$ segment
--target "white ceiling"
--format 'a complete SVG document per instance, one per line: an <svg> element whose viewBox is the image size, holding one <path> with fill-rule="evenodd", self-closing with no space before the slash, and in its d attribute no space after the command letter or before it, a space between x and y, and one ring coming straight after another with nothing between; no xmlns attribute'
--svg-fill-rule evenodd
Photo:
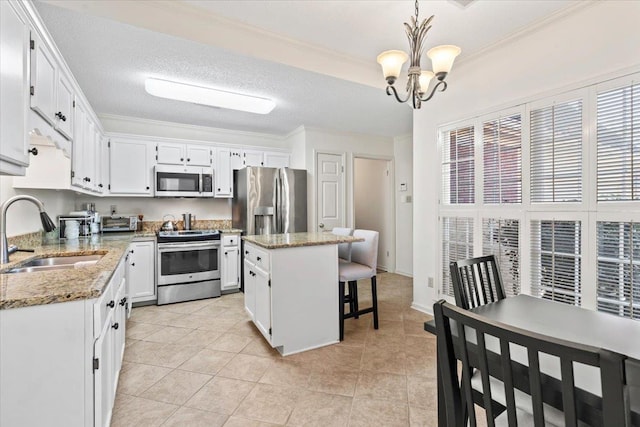
<svg viewBox="0 0 640 427"><path fill-rule="evenodd" d="M53 5L37 1L36 7L92 106L98 114L110 114L222 128L284 135L302 125L340 131L392 136L411 134L411 109L387 97L382 88L384 83L374 57L381 51L393 48L408 50L402 24L413 14L413 1L240 1L130 2L124 1L92 2L49 0ZM577 6L575 1L507 1L477 0L465 9L450 1L422 1L420 17L436 14L427 42L427 47L448 43L460 45L463 50L460 61L551 16ZM154 97L143 91L146 77L156 77L275 99L277 106L270 115L258 115L189 104ZM450 77L453 85L456 66Z"/></svg>

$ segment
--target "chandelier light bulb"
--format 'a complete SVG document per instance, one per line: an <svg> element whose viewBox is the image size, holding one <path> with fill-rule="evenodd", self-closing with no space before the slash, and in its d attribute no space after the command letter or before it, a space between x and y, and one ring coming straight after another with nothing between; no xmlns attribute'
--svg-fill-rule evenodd
<svg viewBox="0 0 640 427"><path fill-rule="evenodd" d="M377 58L377 61L382 67L384 77L389 84L393 84L400 74L403 65L409 58L407 53L399 50L391 50L380 53Z"/></svg>
<svg viewBox="0 0 640 427"><path fill-rule="evenodd" d="M434 73L441 79L442 78L451 71L455 58L461 53L461 49L459 47L452 45L441 45L431 49L427 52L427 56L431 59Z"/></svg>
<svg viewBox="0 0 640 427"><path fill-rule="evenodd" d="M430 81L434 78L434 73L430 71L421 71L421 73L419 77L419 92L424 94L427 90L429 86Z"/></svg>

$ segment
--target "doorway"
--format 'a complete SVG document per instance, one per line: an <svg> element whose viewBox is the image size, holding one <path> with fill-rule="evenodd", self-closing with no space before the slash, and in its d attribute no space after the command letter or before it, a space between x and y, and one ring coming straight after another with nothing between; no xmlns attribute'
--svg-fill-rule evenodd
<svg viewBox="0 0 640 427"><path fill-rule="evenodd" d="M375 230L379 232L378 257L378 269L392 272L395 268L395 241L393 187L393 165L391 159L354 157L354 185L353 189L354 205L354 228L359 229Z"/></svg>

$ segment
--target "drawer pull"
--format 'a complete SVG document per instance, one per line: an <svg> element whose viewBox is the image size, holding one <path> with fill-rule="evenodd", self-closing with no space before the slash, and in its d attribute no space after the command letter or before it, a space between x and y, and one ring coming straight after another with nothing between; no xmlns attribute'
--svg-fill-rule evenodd
<svg viewBox="0 0 640 427"><path fill-rule="evenodd" d="M127 298L125 297L121 299L119 304L121 305L119 306L124 306L126 304L127 300Z"/></svg>
<svg viewBox="0 0 640 427"><path fill-rule="evenodd" d="M108 308L109 307L112 308L116 305L115 304L114 300L111 300L110 302L106 304Z"/></svg>
<svg viewBox="0 0 640 427"><path fill-rule="evenodd" d="M257 261L261 261L261 257L257 257Z"/></svg>
<svg viewBox="0 0 640 427"><path fill-rule="evenodd" d="M116 321L116 323L112 325L112 328L117 330L119 327L119 325Z"/></svg>

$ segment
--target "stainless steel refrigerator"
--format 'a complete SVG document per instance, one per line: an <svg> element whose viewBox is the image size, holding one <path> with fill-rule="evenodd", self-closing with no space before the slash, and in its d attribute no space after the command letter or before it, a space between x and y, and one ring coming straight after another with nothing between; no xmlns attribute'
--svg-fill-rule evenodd
<svg viewBox="0 0 640 427"><path fill-rule="evenodd" d="M232 205L232 223L234 228L242 229L244 235L307 232L307 171L287 168L248 167L234 172L234 195Z"/></svg>
<svg viewBox="0 0 640 427"><path fill-rule="evenodd" d="M243 230L243 235L307 232L307 170L283 168L247 167L236 171L233 179L234 194L232 205L232 224L234 228ZM241 248L241 257L244 257L244 248ZM243 290L243 271L241 285Z"/></svg>

